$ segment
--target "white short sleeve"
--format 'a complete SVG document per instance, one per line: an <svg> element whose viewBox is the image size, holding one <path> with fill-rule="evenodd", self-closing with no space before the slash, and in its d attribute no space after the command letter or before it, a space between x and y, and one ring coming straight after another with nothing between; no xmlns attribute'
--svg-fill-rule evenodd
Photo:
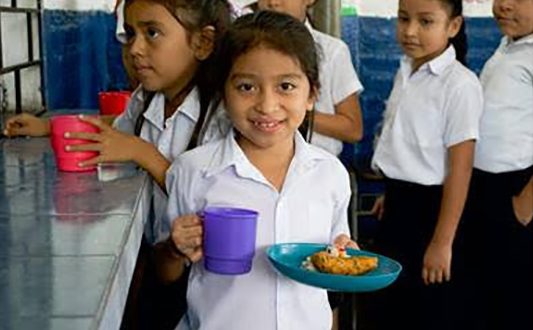
<svg viewBox="0 0 533 330"><path fill-rule="evenodd" d="M332 98L335 105L343 101L344 99L352 94L362 92L363 87L359 79L353 66L349 49L344 42L340 41L336 52L332 56L330 61L331 65L332 73L330 76L332 78L331 89Z"/></svg>
<svg viewBox="0 0 533 330"><path fill-rule="evenodd" d="M445 111L444 141L446 148L467 140L479 138L479 122L483 107L483 93L480 83L472 83L468 82L459 87L455 91L448 99L448 105Z"/></svg>

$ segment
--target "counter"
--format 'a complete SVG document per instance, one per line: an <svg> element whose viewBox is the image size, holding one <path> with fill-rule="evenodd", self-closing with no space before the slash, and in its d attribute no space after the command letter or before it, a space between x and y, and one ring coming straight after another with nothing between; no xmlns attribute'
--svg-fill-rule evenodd
<svg viewBox="0 0 533 330"><path fill-rule="evenodd" d="M148 186L151 182L145 173L135 171L126 177L104 182L100 180L97 171L77 173L57 172L48 138L19 138L15 139L0 139L0 329L38 329L42 330L111 329L119 328L143 230L143 220L147 217L149 202Z"/></svg>

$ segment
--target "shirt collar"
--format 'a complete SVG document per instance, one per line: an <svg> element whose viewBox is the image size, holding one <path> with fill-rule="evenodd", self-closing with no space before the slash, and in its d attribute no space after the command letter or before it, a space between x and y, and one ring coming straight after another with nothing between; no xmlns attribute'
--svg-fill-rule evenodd
<svg viewBox="0 0 533 330"><path fill-rule="evenodd" d="M173 121L180 115L184 115L192 121L196 123L198 120L200 112L199 97L198 89L194 87L185 98L182 104L177 109L172 116L167 119L167 121ZM145 119L149 121L159 129L163 130L165 126L164 114L165 102L165 98L162 93L158 92L154 96L147 110L144 114Z"/></svg>
<svg viewBox="0 0 533 330"><path fill-rule="evenodd" d="M452 44L443 53L438 56L427 63L423 64L418 70L428 70L435 75L441 75L449 65L451 65L456 59L456 52ZM412 70L412 65L413 61L411 57L403 56L401 62L401 66L402 72L406 73L407 78L411 74Z"/></svg>
<svg viewBox="0 0 533 330"><path fill-rule="evenodd" d="M515 41L506 36L503 37L502 40L501 44L505 46L510 47L523 44L533 44L533 34L530 34Z"/></svg>
<svg viewBox="0 0 533 330"><path fill-rule="evenodd" d="M309 19L306 18L304 22L304 24L308 29L311 32L315 31L314 30Z"/></svg>
<svg viewBox="0 0 533 330"><path fill-rule="evenodd" d="M220 147L214 153L210 163L205 169L205 176L207 177L215 175L225 170L229 167L234 167L237 174L242 177L248 177L254 179L263 181L262 176L259 172L250 162L236 141L234 130L230 130L226 137L221 143ZM297 174L304 172L309 169L314 167L317 162L326 159L331 156L325 151L316 151L311 148L315 148L307 143L303 138L299 132L296 132L294 137L295 145L295 153L291 163L291 168Z"/></svg>

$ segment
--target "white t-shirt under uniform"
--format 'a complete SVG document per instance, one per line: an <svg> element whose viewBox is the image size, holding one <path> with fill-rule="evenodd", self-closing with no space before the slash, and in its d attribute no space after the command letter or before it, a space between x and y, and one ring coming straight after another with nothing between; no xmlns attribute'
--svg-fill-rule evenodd
<svg viewBox="0 0 533 330"><path fill-rule="evenodd" d="M335 114L335 106L352 94L362 92L363 87L357 75L352 63L350 52L348 47L342 40L313 29L307 21L307 25L319 49L320 61L319 71L320 87L319 96L315 106L316 111L327 114ZM343 146L342 141L314 132L311 141L311 143L324 149L337 156L341 153Z"/></svg>
<svg viewBox="0 0 533 330"><path fill-rule="evenodd" d="M277 273L268 261L266 250L271 244L289 242L306 242L329 243L341 233L349 234L347 219L347 209L350 197L349 176L341 163L331 154L305 142L298 133L295 137L295 154L292 160L281 192L277 191L249 161L230 132L225 139L199 147L180 156L167 172L167 188L169 195L168 219L174 219L178 216L195 213L210 205L242 207L258 211L256 250L251 273L237 276L218 275L205 271L203 261L193 264L189 278L187 297L188 311L176 329L213 330L225 329L238 330L258 330L331 329L331 312L325 290L297 283Z"/></svg>
<svg viewBox="0 0 533 330"><path fill-rule="evenodd" d="M412 73L412 60L406 57L402 59L384 115L384 126L372 162L373 167L380 170L389 178L425 185L441 185L447 174L448 148L467 140L477 139L479 122L483 106L483 98L481 86L475 74L458 62L454 48L450 46L444 53L429 62L422 65L416 72Z"/></svg>
<svg viewBox="0 0 533 330"><path fill-rule="evenodd" d="M476 152L474 160L474 167L492 173L510 172L525 169L533 165L533 34L515 41L504 37L499 47L485 65L482 71L480 79L484 90L485 106L480 125L480 137L476 147Z"/></svg>

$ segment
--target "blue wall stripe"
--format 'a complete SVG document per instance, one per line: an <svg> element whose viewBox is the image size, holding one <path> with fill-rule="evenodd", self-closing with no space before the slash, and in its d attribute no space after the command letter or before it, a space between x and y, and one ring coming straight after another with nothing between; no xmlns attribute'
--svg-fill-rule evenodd
<svg viewBox="0 0 533 330"><path fill-rule="evenodd" d="M50 110L58 109L97 108L97 92L104 90L126 88L128 83L122 66L120 45L114 38L115 20L113 14L96 11L83 12L52 10L45 10L43 14L43 34L45 66L45 83L47 103Z"/></svg>

